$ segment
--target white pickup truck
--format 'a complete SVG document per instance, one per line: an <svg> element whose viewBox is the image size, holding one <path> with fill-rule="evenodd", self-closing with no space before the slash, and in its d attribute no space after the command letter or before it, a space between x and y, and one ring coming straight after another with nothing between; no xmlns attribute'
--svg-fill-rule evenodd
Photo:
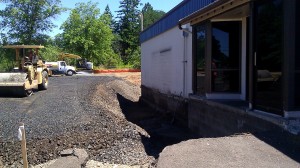
<svg viewBox="0 0 300 168"><path fill-rule="evenodd" d="M73 76L71 75L76 74L76 70L75 67L71 66L68 66L65 61L58 61L56 62L45 62L45 65L48 67L49 71L49 76L61 74L66 74L64 75Z"/></svg>

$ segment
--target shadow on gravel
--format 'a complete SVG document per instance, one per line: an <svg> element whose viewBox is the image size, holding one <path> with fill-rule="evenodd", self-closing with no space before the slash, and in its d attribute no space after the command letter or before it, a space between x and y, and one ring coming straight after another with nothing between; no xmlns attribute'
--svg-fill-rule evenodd
<svg viewBox="0 0 300 168"><path fill-rule="evenodd" d="M268 131L258 132L254 132L250 134L252 134L259 139L264 142L273 147L287 156L292 159L300 163L300 138L299 134L298 136L292 134L285 131L279 131L279 129L277 130Z"/></svg>
<svg viewBox="0 0 300 168"><path fill-rule="evenodd" d="M121 109L127 120L139 126L149 133L150 137L145 136L140 134L142 142L144 146L145 150L149 156L153 156L157 159L159 157L159 153L167 146L175 144L189 139L196 138L193 134L189 133L188 129L180 127L176 125L176 121L169 115L164 115L154 110L145 104L140 102L133 102L127 99L118 93L117 96Z"/></svg>
<svg viewBox="0 0 300 168"><path fill-rule="evenodd" d="M13 89L9 89L5 90L0 90L0 98L21 98L19 99L26 97L23 92L24 92L23 90ZM32 94L28 95L28 97L33 95L39 91L37 89L33 89L33 90Z"/></svg>
<svg viewBox="0 0 300 168"><path fill-rule="evenodd" d="M14 92L9 93L7 92L1 92L0 90L0 98L22 98L25 97Z"/></svg>
<svg viewBox="0 0 300 168"><path fill-rule="evenodd" d="M229 129L228 133L226 133L222 132L222 135L208 136L204 137L207 138L215 138L227 136L233 136L237 135L250 134L254 136L258 139L271 146L285 155L290 158L299 163L300 163L300 135L295 135L288 132L281 127L283 126L277 126L276 124L272 124L272 127L269 126L265 128L258 128L261 126L257 126L257 129L255 129L255 120L254 123L250 123L250 122L247 124L253 124L253 129L246 127L244 131L239 132L235 132L230 129ZM248 107L248 103L239 101L226 101L225 106L231 106L239 109L245 109ZM224 102L216 100L215 101L222 104ZM264 122L268 125L271 124L266 121Z"/></svg>
<svg viewBox="0 0 300 168"><path fill-rule="evenodd" d="M173 117L169 115L165 115L158 112L152 109L146 105L140 102L133 102L125 98L121 95L117 93L117 97L120 104L121 109L127 120L141 127L148 132L151 138L141 135L142 142L148 155L153 156L157 159L161 151L167 146L175 144L185 140L198 138L202 138L201 137L194 135L189 132L188 128L182 128L182 126L176 126L176 120L174 121ZM275 128L274 130L266 131L254 131L246 132L246 134L250 133L251 134L267 144L273 147L287 156L292 159L300 163L300 135L297 136L282 130L281 128ZM233 136L241 134L245 134L240 132L229 134L225 136ZM224 137L225 135L220 136L206 137L204 138L213 138Z"/></svg>

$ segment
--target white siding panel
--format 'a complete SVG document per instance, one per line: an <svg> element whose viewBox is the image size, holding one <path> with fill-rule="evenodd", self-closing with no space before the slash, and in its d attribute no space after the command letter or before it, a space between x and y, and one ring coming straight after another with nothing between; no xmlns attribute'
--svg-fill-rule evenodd
<svg viewBox="0 0 300 168"><path fill-rule="evenodd" d="M141 44L142 54L142 85L150 88L159 90L161 93L172 94L180 96L184 93L183 88L183 78L184 42L184 38L181 31L176 27L156 37ZM192 67L191 63L192 59L192 38L191 33L188 37L187 42L186 56L187 60L186 77L186 90L185 88L186 95L192 91Z"/></svg>

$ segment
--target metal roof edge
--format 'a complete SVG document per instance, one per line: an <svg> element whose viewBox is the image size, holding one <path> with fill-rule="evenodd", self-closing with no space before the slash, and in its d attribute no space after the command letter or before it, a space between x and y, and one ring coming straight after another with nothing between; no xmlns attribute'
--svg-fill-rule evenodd
<svg viewBox="0 0 300 168"><path fill-rule="evenodd" d="M174 26L169 28L164 31L159 33L154 36L150 37L152 38L147 38L147 40L141 41L139 42L142 43L143 43L156 37L160 35L160 34L164 34L163 33L168 31L178 26L176 25ZM141 37L141 32L140 35Z"/></svg>
<svg viewBox="0 0 300 168"><path fill-rule="evenodd" d="M220 5L229 1L231 0L217 0L215 1L203 8L198 10L199 11L196 11L189 15L183 18L178 21L178 25L188 24L187 23L187 22L196 16L200 14L208 11Z"/></svg>
<svg viewBox="0 0 300 168"><path fill-rule="evenodd" d="M150 29L159 22L164 19L170 15L179 8L190 1L192 0L184 0L181 2L169 11L162 17L158 20L145 29L139 34L141 34L145 32L149 29Z"/></svg>

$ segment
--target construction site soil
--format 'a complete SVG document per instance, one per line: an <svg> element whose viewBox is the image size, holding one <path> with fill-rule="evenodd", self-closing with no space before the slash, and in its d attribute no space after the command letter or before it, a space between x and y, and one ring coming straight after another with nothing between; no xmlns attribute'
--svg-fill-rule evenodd
<svg viewBox="0 0 300 168"><path fill-rule="evenodd" d="M19 123L23 122L25 125L27 144L28 160L30 165L36 165L57 158L64 149L75 148L81 148L86 150L89 155L89 159L106 163L133 165L143 165L147 167L155 166L156 160L159 154L165 146L179 142L187 137L179 137L172 139L164 139L157 133L160 128L167 127L175 127L168 116L163 116L159 114L139 101L140 95L140 73L121 73L123 74L87 75L64 76L50 77L48 90L36 92L32 96L23 98L0 96L0 167L20 167L22 163L21 152L21 145L17 138Z"/></svg>

